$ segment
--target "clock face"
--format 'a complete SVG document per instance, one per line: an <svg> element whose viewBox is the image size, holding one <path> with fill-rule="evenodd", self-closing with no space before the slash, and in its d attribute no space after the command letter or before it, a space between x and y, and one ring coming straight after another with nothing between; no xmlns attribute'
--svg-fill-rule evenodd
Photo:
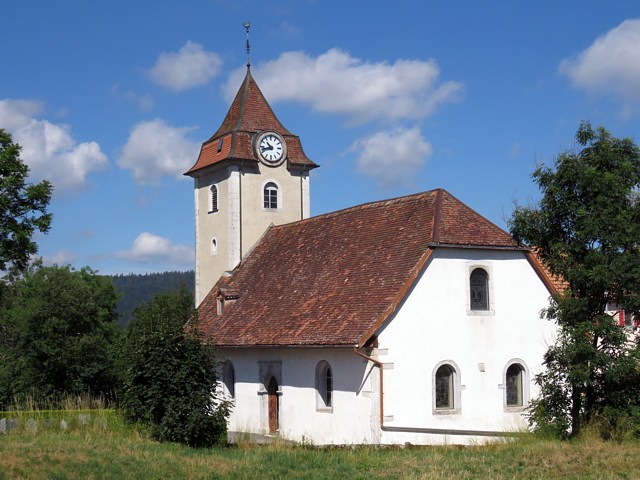
<svg viewBox="0 0 640 480"><path fill-rule="evenodd" d="M273 132L265 132L258 137L257 140L256 148L258 156L265 161L271 164L276 164L284 159L286 150L283 139L277 134Z"/></svg>

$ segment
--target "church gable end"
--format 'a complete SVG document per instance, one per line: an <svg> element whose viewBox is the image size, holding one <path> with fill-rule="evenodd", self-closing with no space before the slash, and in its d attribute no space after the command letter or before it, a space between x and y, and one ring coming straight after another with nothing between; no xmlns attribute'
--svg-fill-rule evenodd
<svg viewBox="0 0 640 480"><path fill-rule="evenodd" d="M200 327L220 345L231 346L322 345L352 345L364 341L362 335L377 328L396 308L433 248L454 246L484 248L517 249L517 245L509 235L476 213L443 189L391 200L367 204L285 225L272 227L248 256L229 277L223 277L202 304L200 312ZM238 301L221 316L210 316L214 292L224 287L233 289L239 293Z"/></svg>

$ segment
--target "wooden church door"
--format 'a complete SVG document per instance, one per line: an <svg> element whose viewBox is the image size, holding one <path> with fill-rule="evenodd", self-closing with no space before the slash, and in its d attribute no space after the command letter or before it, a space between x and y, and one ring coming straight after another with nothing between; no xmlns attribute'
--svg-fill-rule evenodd
<svg viewBox="0 0 640 480"><path fill-rule="evenodd" d="M269 433L276 433L279 427L279 409L278 388L278 384L274 376L272 376L269 382L267 390L268 394L268 406L269 428Z"/></svg>

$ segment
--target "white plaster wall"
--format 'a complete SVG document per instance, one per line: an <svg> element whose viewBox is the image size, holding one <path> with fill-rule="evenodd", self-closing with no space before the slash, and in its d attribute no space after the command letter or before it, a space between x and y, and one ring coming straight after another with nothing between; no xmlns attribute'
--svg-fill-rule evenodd
<svg viewBox="0 0 640 480"><path fill-rule="evenodd" d="M371 400L372 376L378 374L368 363L356 355L351 348L321 349L293 349L220 349L220 356L233 362L236 380L234 405L228 424L229 431L268 434L266 411L261 401L266 401L266 395L261 395L260 362L280 362L281 368L280 425L278 435L286 439L320 445L325 444L353 444L372 443L377 433L371 426L372 411L375 406ZM334 390L332 412L316 410L315 372L317 363L323 360L328 361L332 369Z"/></svg>
<svg viewBox="0 0 640 480"><path fill-rule="evenodd" d="M396 428L495 431L511 431L525 429L526 423L521 411L507 411L505 402L504 373L508 362L517 359L527 368L526 377L530 398L538 393L532 381L535 375L541 371L543 355L554 339L556 328L554 324L540 318L539 311L547 305L549 294L521 252L460 249L436 249L424 273L396 315L379 335L379 360L387 364L384 373L384 402L385 426ZM459 369L461 386L459 412L450 414L434 413L432 380L437 366L442 361L452 361ZM468 277L472 265L484 265L490 272L491 314L470 314L468 307ZM467 443L473 437L453 435L432 435L422 432L392 432L382 430L381 443Z"/></svg>
<svg viewBox="0 0 640 480"><path fill-rule="evenodd" d="M200 303L223 272L230 269L228 252L231 239L229 235L230 214L229 207L229 187L228 180L230 173L227 169L224 169L198 177L195 181L196 262L196 307ZM211 184L216 184L218 189L218 199L219 211L213 213L209 213L209 202L210 188ZM217 240L218 250L216 255L211 255L211 241L214 236Z"/></svg>
<svg viewBox="0 0 640 480"><path fill-rule="evenodd" d="M242 253L244 257L261 237L266 229L272 224L280 225L303 219L301 196L301 181L299 173L289 171L284 164L274 168L259 164L257 172L245 170L242 175L242 220L243 224L242 235ZM270 181L279 186L279 206L277 210L263 209L263 186Z"/></svg>

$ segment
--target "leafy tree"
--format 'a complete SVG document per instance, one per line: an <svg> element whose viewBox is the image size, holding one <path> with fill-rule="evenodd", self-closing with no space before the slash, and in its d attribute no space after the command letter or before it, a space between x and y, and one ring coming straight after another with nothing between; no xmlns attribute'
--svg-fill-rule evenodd
<svg viewBox="0 0 640 480"><path fill-rule="evenodd" d="M37 244L31 240L36 230L45 233L49 230L52 218L51 214L45 213L51 198L52 186L47 180L34 185L26 182L29 172L28 166L21 161L20 156L21 147L17 144L12 142L12 136L0 127L0 271L6 271L9 264L21 272L27 267L30 257L37 252Z"/></svg>
<svg viewBox="0 0 640 480"><path fill-rule="evenodd" d="M532 177L542 191L542 197L537 206L516 208L510 221L510 229L515 238L533 247L551 273L560 277L566 282L566 288L552 298L550 306L544 313L548 319L556 321L560 329L556 343L545 354L546 371L535 379L541 388L541 397L532 404L531 419L539 428L550 429L556 433L578 435L583 424L601 415L615 427L623 418L635 420L640 428L640 372L637 346L628 341L625 331L616 324L608 313L607 305L616 305L640 319L640 149L629 139L617 139L603 128L593 129L589 123L583 122L576 133L579 151L565 151L558 156L553 167L539 166Z"/></svg>
<svg viewBox="0 0 640 480"><path fill-rule="evenodd" d="M217 364L214 347L202 338L192 324L197 311L193 308L193 297L183 288L179 293L167 292L160 294L151 302L137 308L133 320L127 328L123 349L123 381L120 404L127 419L149 425L154 438L163 441L173 441L197 447L208 447L220 442L226 432L226 422L229 406L215 390Z"/></svg>
<svg viewBox="0 0 640 480"><path fill-rule="evenodd" d="M0 315L0 328L6 336L0 346L0 404L9 400L15 395L31 394L37 397L54 396L64 393L75 394L109 395L115 388L116 377L115 360L115 345L120 333L116 323L115 306L117 295L113 286L109 280L98 275L88 267L75 271L68 267L44 267L29 271L12 285L12 294L8 299L7 307Z"/></svg>

